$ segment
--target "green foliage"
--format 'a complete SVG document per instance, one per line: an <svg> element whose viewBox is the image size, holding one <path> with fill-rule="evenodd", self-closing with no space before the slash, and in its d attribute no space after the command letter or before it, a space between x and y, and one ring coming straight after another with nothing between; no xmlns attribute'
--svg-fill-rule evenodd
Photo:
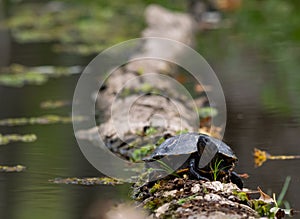
<svg viewBox="0 0 300 219"><path fill-rule="evenodd" d="M271 213L270 210L272 208L271 204L265 202L261 200L251 200L252 207L251 205L251 207L261 216L266 216L270 218L274 218L274 213Z"/></svg>
<svg viewBox="0 0 300 219"><path fill-rule="evenodd" d="M147 136L151 136L157 133L158 131L156 128L151 126L152 127L147 128L145 132L146 137Z"/></svg>
<svg viewBox="0 0 300 219"><path fill-rule="evenodd" d="M43 74L39 74L35 72L28 72L25 74L4 74L0 75L0 84L2 85L18 87L22 87L25 83L28 84L40 85L46 83L44 82L48 81L48 75Z"/></svg>
<svg viewBox="0 0 300 219"><path fill-rule="evenodd" d="M241 201L245 201L248 202L249 200L248 196L246 192L238 191L233 191L233 194L238 197Z"/></svg>
<svg viewBox="0 0 300 219"><path fill-rule="evenodd" d="M290 175L289 177L288 175L285 180L284 184L280 193L277 200L276 201L276 205L279 207L284 203L283 200L286 193L288 189L291 179Z"/></svg>
<svg viewBox="0 0 300 219"><path fill-rule="evenodd" d="M213 174L213 180L216 181L219 174L222 169L224 169L224 167L220 168L220 166L223 161L224 160L217 160L213 163L213 167L211 162L210 167L210 168Z"/></svg>
<svg viewBox="0 0 300 219"><path fill-rule="evenodd" d="M150 211L154 211L156 209L164 203L162 199L160 198L155 198L152 200L147 202L144 206L144 208L150 210Z"/></svg>
<svg viewBox="0 0 300 219"><path fill-rule="evenodd" d="M131 156L131 160L135 162L141 161L145 156L150 154L156 147L156 145L152 144L148 144L146 145L145 145L139 148L134 150Z"/></svg>
<svg viewBox="0 0 300 219"><path fill-rule="evenodd" d="M163 137L162 137L157 141L156 145L161 145L166 139Z"/></svg>

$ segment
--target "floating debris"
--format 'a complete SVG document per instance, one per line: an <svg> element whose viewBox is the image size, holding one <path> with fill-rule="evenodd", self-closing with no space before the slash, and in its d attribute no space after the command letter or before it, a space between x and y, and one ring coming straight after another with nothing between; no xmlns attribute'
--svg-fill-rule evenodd
<svg viewBox="0 0 300 219"><path fill-rule="evenodd" d="M60 178L50 179L49 181L53 183L60 184L68 184L83 185L87 186L98 185L114 185L123 184L124 182L124 181L107 177L99 177L83 178L79 178L76 177L72 178Z"/></svg>
<svg viewBox="0 0 300 219"><path fill-rule="evenodd" d="M19 141L24 142L33 142L37 140L37 136L34 134L28 134L24 135L14 134L4 135L0 134L0 145L5 145L11 142L15 142Z"/></svg>
<svg viewBox="0 0 300 219"><path fill-rule="evenodd" d="M62 107L71 105L72 103L71 101L67 100L59 100L55 101L49 100L47 101L45 101L40 104L40 107L44 109L54 109Z"/></svg>
<svg viewBox="0 0 300 219"><path fill-rule="evenodd" d="M46 124L66 123L70 123L73 121L78 121L78 122L87 120L87 118L83 116L72 117L70 116L66 117L55 115L43 115L45 116L36 117L32 117L28 118L24 117L18 118L12 118L4 119L0 120L0 126L19 126L23 125Z"/></svg>
<svg viewBox="0 0 300 219"><path fill-rule="evenodd" d="M82 67L79 66L63 67L47 66L29 67L17 64L13 64L8 67L1 68L0 73L1 71L0 78L0 85L10 86L17 87L21 87L27 84L36 85L41 85L47 82L50 78L55 77L55 78L63 76L67 76L71 74L76 74L81 73Z"/></svg>
<svg viewBox="0 0 300 219"><path fill-rule="evenodd" d="M254 161L255 167L259 167L260 166L269 159L270 160L285 160L296 159L300 159L300 155L272 155L266 152L267 151L260 150L256 148L254 148L254 152L253 157L254 155Z"/></svg>
<svg viewBox="0 0 300 219"><path fill-rule="evenodd" d="M4 166L0 165L0 172L21 172L25 170L26 168L26 167L22 165L10 166Z"/></svg>

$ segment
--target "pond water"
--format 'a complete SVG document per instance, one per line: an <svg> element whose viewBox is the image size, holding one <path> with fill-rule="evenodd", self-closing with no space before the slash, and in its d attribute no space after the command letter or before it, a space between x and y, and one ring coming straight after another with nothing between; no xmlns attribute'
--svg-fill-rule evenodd
<svg viewBox="0 0 300 219"><path fill-rule="evenodd" d="M108 206L111 200L128 200L129 185L113 187L109 186L100 186L88 187L72 185L60 185L49 183L48 180L57 177L69 177L73 176L82 177L97 176L102 175L91 166L82 154L76 142L71 124L54 124L50 125L30 125L15 127L0 127L0 133L18 133L22 134L35 133L38 137L38 141L31 143L13 143L0 147L0 165L12 165L21 164L27 167L26 171L19 173L0 173L0 218L24 219L29 218L89 218L92 214L96 215ZM293 110L288 113L283 112L279 109L266 106L262 101L261 93L266 84L266 75L273 71L273 67L267 66L257 58L255 53L231 54L221 54L227 57L223 59L212 56L208 45L202 50L202 55L208 58L209 62L215 70L223 87L226 99L228 116L226 130L224 139L234 150L240 159L236 170L241 173L247 173L251 176L245 180L245 186L254 189L259 186L265 191L271 191L279 194L287 176L291 176L291 182L285 198L293 208L300 211L300 204L298 196L300 192L299 184L300 160L276 161L268 161L262 166L254 169L253 156L253 147L264 149L275 155L299 155L300 111ZM65 116L69 116L71 112L71 106L58 109L40 109L40 103L46 100L71 100L79 75L74 75L57 79L52 79L43 86L37 86L29 85L22 88L13 88L0 86L0 97L1 103L0 118L37 116L49 114L57 114ZM18 63L31 66L42 65L85 65L94 57L73 55L57 54L50 51L51 44L46 43L38 44L18 44L13 42L9 33L2 31L0 35L0 62L2 66L12 63ZM300 108L298 104L294 102L294 109ZM283 89L283 93L289 91Z"/></svg>

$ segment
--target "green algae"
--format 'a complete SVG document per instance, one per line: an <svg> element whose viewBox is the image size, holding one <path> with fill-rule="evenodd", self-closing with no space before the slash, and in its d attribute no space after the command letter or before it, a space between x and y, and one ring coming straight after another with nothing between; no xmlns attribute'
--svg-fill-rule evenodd
<svg viewBox="0 0 300 219"><path fill-rule="evenodd" d="M40 107L43 109L55 109L71 105L72 103L71 101L65 100L58 100L54 101L52 100L49 100L41 102Z"/></svg>
<svg viewBox="0 0 300 219"><path fill-rule="evenodd" d="M0 145L5 145L11 142L19 142L17 141L24 142L33 142L37 140L37 136L34 134L28 134L24 135L14 134L4 135L0 134Z"/></svg>
<svg viewBox="0 0 300 219"><path fill-rule="evenodd" d="M41 124L43 125L52 124L63 123L61 124L68 123L72 123L72 121L85 121L86 119L87 118L83 116L71 117L67 117L55 115L43 115L45 116L36 117L32 117L28 118L24 117L18 118L9 118L0 120L0 126L13 126L30 125Z"/></svg>
<svg viewBox="0 0 300 219"><path fill-rule="evenodd" d="M80 73L82 69L80 66L72 66L68 67L54 66L46 66L28 67L23 65L17 64L12 64L11 66L5 67L0 69L0 85L10 86L15 87L22 87L27 84L34 85L41 85L47 82L51 78L57 78L63 76L68 76L68 75Z"/></svg>
<svg viewBox="0 0 300 219"><path fill-rule="evenodd" d="M72 178L60 178L50 179L49 181L56 184L66 184L83 185L87 186L98 185L114 185L123 184L124 182L123 180L115 179L107 177L99 177L81 178L74 177Z"/></svg>
<svg viewBox="0 0 300 219"><path fill-rule="evenodd" d="M143 26L141 18L145 4L141 2L137 2L134 4L126 4L126 10L124 10L124 3L114 4L114 7L91 2L89 4L83 3L68 4L59 2L54 10L50 4L27 3L25 4L14 4L11 12L12 16L1 25L11 29L11 32L15 40L20 43L41 42L54 42L53 51L60 52L76 53L86 55L98 53L109 46L138 36L139 33Z"/></svg>

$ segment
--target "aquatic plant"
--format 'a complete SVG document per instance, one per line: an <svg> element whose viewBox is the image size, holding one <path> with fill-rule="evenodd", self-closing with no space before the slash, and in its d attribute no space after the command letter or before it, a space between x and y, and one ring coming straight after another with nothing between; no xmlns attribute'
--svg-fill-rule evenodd
<svg viewBox="0 0 300 219"><path fill-rule="evenodd" d="M24 117L18 118L9 118L0 120L0 126L15 126L26 125L43 124L43 125L47 124L66 123L70 123L73 121L85 121L86 119L86 117L82 116L73 117L69 116L65 117L64 116L52 115L43 115L45 116L36 117L32 117L28 118Z"/></svg>
<svg viewBox="0 0 300 219"><path fill-rule="evenodd" d="M25 170L26 168L26 167L22 165L10 166L0 165L0 172L21 172Z"/></svg>
<svg viewBox="0 0 300 219"><path fill-rule="evenodd" d="M113 7L105 4L92 2L88 4L79 2L71 4L59 2L45 4L29 3L13 5L11 13L13 15L3 24L11 29L12 34L15 40L20 43L31 42L55 42L53 50L59 52L64 52L77 53L85 55L97 53L109 46L137 36L143 24L141 18L144 4L140 2L133 4L126 4L126 10L123 10L124 4L113 4ZM54 8L53 10L53 4L56 4Z"/></svg>
<svg viewBox="0 0 300 219"><path fill-rule="evenodd" d="M73 177L69 178L59 178L51 179L48 181L57 184L72 184L89 186L96 185L114 185L123 184L124 182L124 181L120 179L116 179L107 177L88 177L84 178Z"/></svg>
<svg viewBox="0 0 300 219"><path fill-rule="evenodd" d="M41 102L40 107L44 109L54 109L70 105L72 104L72 102L68 100L58 100L54 101L52 100L49 100Z"/></svg>
<svg viewBox="0 0 300 219"><path fill-rule="evenodd" d="M17 141L26 142L33 142L37 140L37 136L34 134L28 134L24 135L14 134L4 135L0 134L0 145L5 145L11 142L19 142Z"/></svg>
<svg viewBox="0 0 300 219"><path fill-rule="evenodd" d="M15 87L21 87L28 84L33 85L41 85L47 82L51 78L57 78L63 76L67 76L73 74L81 73L82 67L78 66L63 67L57 66L44 66L30 67L18 64L12 64L11 66L0 68L0 85L10 86Z"/></svg>

